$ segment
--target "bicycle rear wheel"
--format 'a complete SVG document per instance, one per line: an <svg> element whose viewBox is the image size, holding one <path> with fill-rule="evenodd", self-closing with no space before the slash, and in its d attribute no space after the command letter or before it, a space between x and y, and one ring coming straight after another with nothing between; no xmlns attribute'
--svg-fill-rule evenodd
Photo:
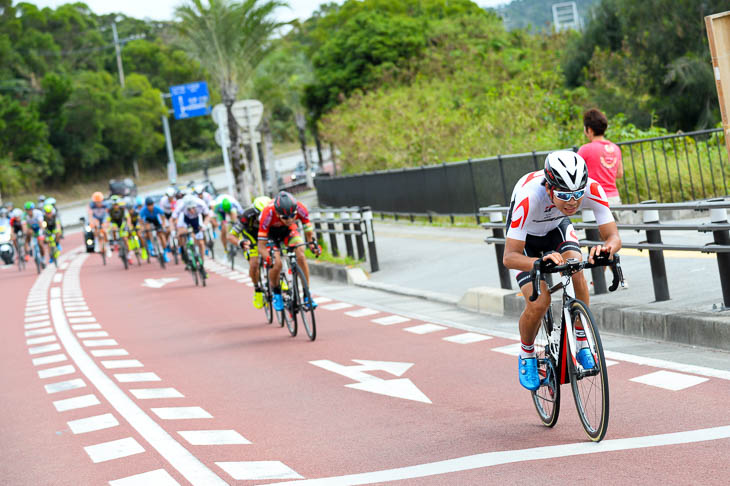
<svg viewBox="0 0 730 486"><path fill-rule="evenodd" d="M165 269L165 253L162 249L158 239L156 235L153 240L153 247L157 255L161 268ZM149 258L148 261L150 261Z"/></svg>
<svg viewBox="0 0 730 486"><path fill-rule="evenodd" d="M557 422L560 409L560 383L557 374L557 364L549 345L548 339L553 328L552 312L549 308L544 317L538 332L535 343L540 381L540 387L536 390L531 392L534 405L542 423L548 427L553 427Z"/></svg>
<svg viewBox="0 0 730 486"><path fill-rule="evenodd" d="M314 309L311 304L312 300L306 280L303 271L300 267L297 267L295 277L297 281L295 285L298 294L297 298L297 302L300 316L307 335L311 342L316 339L316 323Z"/></svg>
<svg viewBox="0 0 730 486"><path fill-rule="evenodd" d="M128 270L129 264L127 257L127 250L125 242L122 239L119 243L119 255L123 262L125 270Z"/></svg>
<svg viewBox="0 0 730 486"><path fill-rule="evenodd" d="M588 338L588 342L592 344L589 348L594 358L595 366L592 370L580 372L571 364L570 381L578 414L584 429L593 442L601 441L605 436L609 420L609 388L604 353L600 336L590 309L581 300L576 300L571 303L570 312L574 327L582 324Z"/></svg>

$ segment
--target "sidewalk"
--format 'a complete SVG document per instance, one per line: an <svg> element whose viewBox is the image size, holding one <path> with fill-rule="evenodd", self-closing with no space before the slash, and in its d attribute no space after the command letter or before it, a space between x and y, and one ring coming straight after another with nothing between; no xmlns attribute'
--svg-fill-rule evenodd
<svg viewBox="0 0 730 486"><path fill-rule="evenodd" d="M501 290L494 247L483 242L492 231L476 228L433 227L375 221L375 234L381 271L371 274L368 281L357 285L449 304L479 312L516 317L522 312L524 301L512 279L513 291ZM713 311L713 305L721 304L722 298L716 255L691 252L664 252L671 301L655 302L648 253L626 249L621 251L623 271L630 288L599 296L592 296L591 307L602 329L623 334L719 349L730 350L730 311ZM703 244L713 239L711 234L675 231L662 234L664 243L680 243ZM645 234L631 231L621 234L623 241L639 241L645 239ZM591 281L590 272L586 272L587 280ZM554 300L560 301L559 291Z"/></svg>

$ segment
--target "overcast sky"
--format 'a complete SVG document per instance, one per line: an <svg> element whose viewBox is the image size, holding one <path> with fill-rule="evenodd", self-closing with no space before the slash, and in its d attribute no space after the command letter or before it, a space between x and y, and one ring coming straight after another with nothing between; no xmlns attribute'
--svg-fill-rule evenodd
<svg viewBox="0 0 730 486"><path fill-rule="evenodd" d="M147 18L158 20L172 20L174 8L185 0L80 0L87 4L95 13L100 14L119 12L128 16L142 19ZM322 0L289 0L290 9L282 8L277 13L280 21L287 21L297 18L304 20L310 17L320 4L326 2ZM55 7L67 3L73 3L68 0L24 0L40 7ZM492 6L507 3L511 0L476 0L476 3L482 6Z"/></svg>

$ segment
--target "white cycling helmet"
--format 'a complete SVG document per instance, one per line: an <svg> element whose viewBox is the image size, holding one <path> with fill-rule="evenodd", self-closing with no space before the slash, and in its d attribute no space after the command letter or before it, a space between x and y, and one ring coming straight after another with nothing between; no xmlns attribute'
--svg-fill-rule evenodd
<svg viewBox="0 0 730 486"><path fill-rule="evenodd" d="M174 187L168 187L165 192L165 194L169 197L167 198L171 198L175 196L176 190Z"/></svg>
<svg viewBox="0 0 730 486"><path fill-rule="evenodd" d="M552 152L546 157L545 164L545 178L549 186L559 191L576 191L582 189L586 186L588 177L588 170L584 159L576 153L571 151L564 150Z"/></svg>

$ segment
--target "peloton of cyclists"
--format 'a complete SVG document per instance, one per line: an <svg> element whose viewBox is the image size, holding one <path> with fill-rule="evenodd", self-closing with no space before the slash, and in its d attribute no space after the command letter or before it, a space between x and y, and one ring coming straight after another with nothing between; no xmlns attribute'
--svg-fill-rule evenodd
<svg viewBox="0 0 730 486"><path fill-rule="evenodd" d="M588 177L587 167L582 157L571 151L554 151L546 157L544 169L527 174L518 181L513 191L507 221L507 232L503 262L506 267L520 271L516 277L522 294L525 298L526 307L519 319L521 346L518 364L519 384L530 390L536 390L540 385L534 343L541 321L550 304L550 294L544 281L540 282L542 293L536 301L530 302L532 291L530 276L536 261L545 269L564 264L567 258L582 259L579 241L569 217L574 215L583 207L594 211L603 244L591 248L588 261L593 263L593 257L607 252L610 259L622 247L616 224L609 208L605 192L599 183ZM596 364L588 347L585 332L577 323L576 336L578 347L577 358L583 369L592 369ZM583 272L578 272L572 276L576 297L589 305L589 291Z"/></svg>

